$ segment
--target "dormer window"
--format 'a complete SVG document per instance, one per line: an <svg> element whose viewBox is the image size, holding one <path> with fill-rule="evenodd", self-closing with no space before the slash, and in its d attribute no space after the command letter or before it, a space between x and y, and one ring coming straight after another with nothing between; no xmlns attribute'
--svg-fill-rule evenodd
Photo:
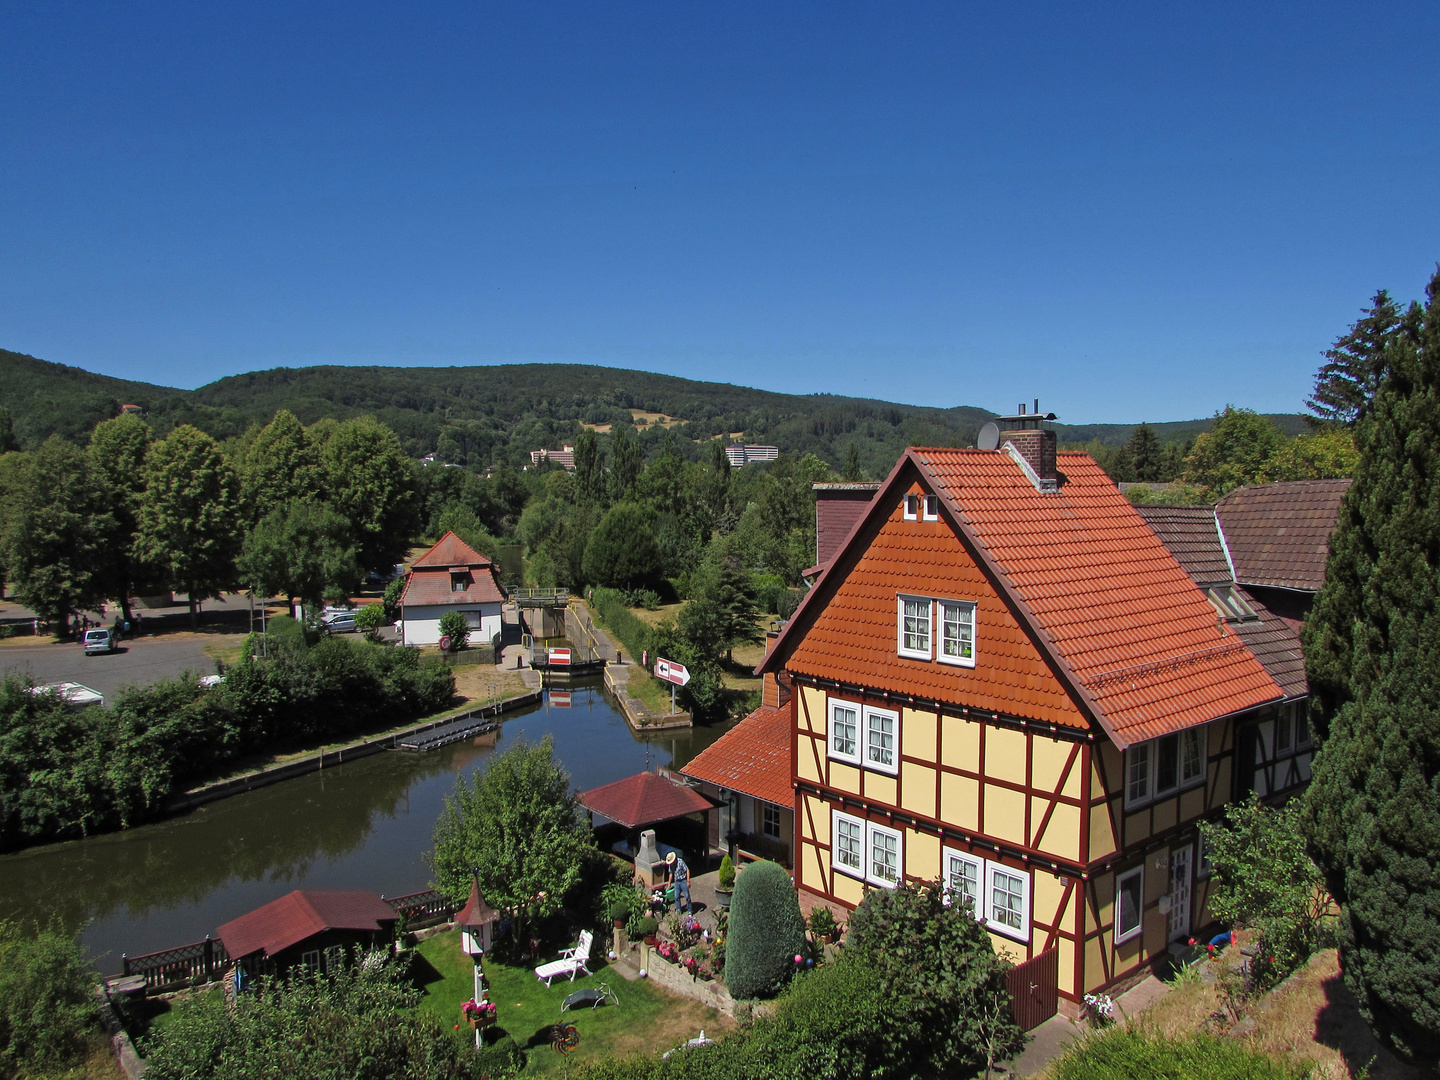
<svg viewBox="0 0 1440 1080"><path fill-rule="evenodd" d="M1257 613L1233 587L1226 585L1208 587L1205 594L1221 619L1226 622L1236 622L1258 619Z"/></svg>
<svg viewBox="0 0 1440 1080"><path fill-rule="evenodd" d="M925 495L923 501L922 520L929 521L939 521L939 503L938 496L932 495Z"/></svg>
<svg viewBox="0 0 1440 1080"><path fill-rule="evenodd" d="M939 521L939 503L938 496L932 495L906 494L903 500L903 515L905 520L910 521L918 520L929 521Z"/></svg>
<svg viewBox="0 0 1440 1080"><path fill-rule="evenodd" d="M903 504L904 520L919 520L921 497L915 494L908 494L904 496Z"/></svg>
<svg viewBox="0 0 1440 1080"><path fill-rule="evenodd" d="M451 589L452 593L461 593L466 592L472 583L472 575L469 567L454 567L450 568Z"/></svg>

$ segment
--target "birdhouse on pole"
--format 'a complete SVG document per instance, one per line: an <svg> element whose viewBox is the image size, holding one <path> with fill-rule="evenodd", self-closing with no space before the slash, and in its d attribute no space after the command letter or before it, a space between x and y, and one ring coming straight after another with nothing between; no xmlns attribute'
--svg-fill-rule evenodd
<svg viewBox="0 0 1440 1080"><path fill-rule="evenodd" d="M490 950L495 928L500 918L500 914L487 904L480 892L477 879L475 880L466 907L456 914L456 920L462 931L462 951L475 959Z"/></svg>

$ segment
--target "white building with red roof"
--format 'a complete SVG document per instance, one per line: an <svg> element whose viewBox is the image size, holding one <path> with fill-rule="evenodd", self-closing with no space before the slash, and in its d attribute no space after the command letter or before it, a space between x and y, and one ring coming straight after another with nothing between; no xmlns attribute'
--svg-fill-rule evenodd
<svg viewBox="0 0 1440 1080"><path fill-rule="evenodd" d="M438 644L441 637L439 624L442 617L452 611L462 612L471 626L471 644L487 644L501 632L504 596L490 559L473 549L452 532L447 532L433 547L413 563L400 600L403 644L420 646Z"/></svg>

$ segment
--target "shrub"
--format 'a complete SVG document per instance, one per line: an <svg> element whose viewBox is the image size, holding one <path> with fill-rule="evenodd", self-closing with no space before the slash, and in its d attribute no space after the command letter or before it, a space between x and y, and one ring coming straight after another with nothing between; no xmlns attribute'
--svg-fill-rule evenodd
<svg viewBox="0 0 1440 1080"><path fill-rule="evenodd" d="M387 624L384 604L369 604L361 607L356 613L355 620L357 628L362 631L374 631Z"/></svg>
<svg viewBox="0 0 1440 1080"><path fill-rule="evenodd" d="M831 909L827 906L819 906L812 911L807 921L808 929L817 944L837 931L838 924Z"/></svg>
<svg viewBox="0 0 1440 1080"><path fill-rule="evenodd" d="M382 602L385 616L389 622L393 622L400 617L401 611L399 602L405 587L407 579L405 575L401 575L390 582L385 589Z"/></svg>
<svg viewBox="0 0 1440 1080"><path fill-rule="evenodd" d="M1240 1080L1299 1080L1312 1074L1309 1067L1292 1067L1255 1052L1237 1040L1199 1034L1183 1038L1169 1038L1114 1027L1101 1034L1076 1043L1051 1067L1053 1080Z"/></svg>
<svg viewBox="0 0 1440 1080"><path fill-rule="evenodd" d="M737 881L731 904L727 958L727 982L733 996L738 999L773 996L796 971L794 956L805 953L805 924L800 912L798 896L785 869L774 862L758 861L749 865Z"/></svg>
<svg viewBox="0 0 1440 1080"><path fill-rule="evenodd" d="M0 920L0 1074L9 1075L39 1068L63 1066L80 1055L87 1033L96 1027L95 1005L91 990L98 977L86 962L77 940L53 926L45 929L34 926L28 929L15 922Z"/></svg>
<svg viewBox="0 0 1440 1080"><path fill-rule="evenodd" d="M718 872L718 886L721 890L728 891L733 890L736 876L734 864L731 856L727 853L722 859Z"/></svg>
<svg viewBox="0 0 1440 1080"><path fill-rule="evenodd" d="M439 621L439 629L441 636L450 638L450 647L453 652L466 648L471 630L464 614L458 611L451 611L444 614Z"/></svg>

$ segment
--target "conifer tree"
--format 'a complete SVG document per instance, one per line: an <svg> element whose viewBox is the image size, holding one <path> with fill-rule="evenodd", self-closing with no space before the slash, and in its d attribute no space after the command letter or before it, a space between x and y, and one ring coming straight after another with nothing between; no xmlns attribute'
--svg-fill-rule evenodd
<svg viewBox="0 0 1440 1080"><path fill-rule="evenodd" d="M1339 939L1345 976L1370 1024L1398 1053L1417 1060L1440 1060L1440 826L1440 579L1440 310L1439 270L1427 289L1427 308L1412 307L1384 351L1384 378L1355 430L1361 461L1332 540L1325 583L1304 629L1313 723L1322 740L1306 802L1312 852L1343 912Z"/></svg>
<svg viewBox="0 0 1440 1080"><path fill-rule="evenodd" d="M626 501L633 498L634 490L644 464L644 451L631 424L617 422L612 428L612 440L610 452L611 470L611 497L615 502Z"/></svg>
<svg viewBox="0 0 1440 1080"><path fill-rule="evenodd" d="M1156 482L1161 479L1162 463L1162 452L1159 440L1154 431L1147 423L1142 422L1132 433L1126 445L1130 461L1130 468L1136 482Z"/></svg>
<svg viewBox="0 0 1440 1080"><path fill-rule="evenodd" d="M1400 329L1401 311L1385 289L1376 293L1362 318L1324 354L1326 362L1317 373L1314 392L1306 404L1321 420L1353 425L1367 410L1383 375L1384 355L1387 344Z"/></svg>

